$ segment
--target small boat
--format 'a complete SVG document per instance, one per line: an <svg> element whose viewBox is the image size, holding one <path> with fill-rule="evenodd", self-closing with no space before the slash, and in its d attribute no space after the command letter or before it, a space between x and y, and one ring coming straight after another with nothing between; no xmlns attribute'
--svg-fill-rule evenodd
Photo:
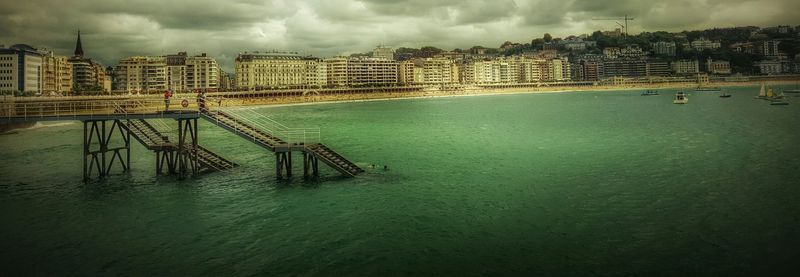
<svg viewBox="0 0 800 277"><path fill-rule="evenodd" d="M648 90L643 92L642 91L641 96L648 96L659 95L657 91L653 90Z"/></svg>
<svg viewBox="0 0 800 277"><path fill-rule="evenodd" d="M675 99L673 101L674 104L687 104L688 102L688 97L683 93L685 92L678 92L676 95Z"/></svg>
<svg viewBox="0 0 800 277"><path fill-rule="evenodd" d="M733 95L728 94L724 92L723 92L718 96L721 98L729 98Z"/></svg>

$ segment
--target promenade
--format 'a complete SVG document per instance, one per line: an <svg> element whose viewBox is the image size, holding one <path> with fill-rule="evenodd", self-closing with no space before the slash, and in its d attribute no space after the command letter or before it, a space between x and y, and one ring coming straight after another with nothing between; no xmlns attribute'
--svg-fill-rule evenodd
<svg viewBox="0 0 800 277"><path fill-rule="evenodd" d="M662 82L654 81L646 82L642 80L619 84L609 84L585 82L548 83L528 84L504 84L440 87L407 86L372 88L293 89L252 91L215 92L207 93L209 106L222 107L261 105L279 105L324 102L339 102L411 98L447 97L458 96L491 95L526 93L548 93L617 90L658 89L691 89L699 85L691 79L682 79L678 81L668 81ZM163 106L163 95L154 93L152 94L119 94L88 96L52 96L22 97L0 96L0 105L13 105L12 103L78 101L97 100L143 100L150 105ZM789 75L777 77L748 77L748 80L725 81L721 79L713 79L703 86L725 87L759 85L763 82L773 85L794 85L800 82L800 75ZM196 93L175 93L171 99L171 106L177 108L184 99L190 104L186 108L196 108Z"/></svg>

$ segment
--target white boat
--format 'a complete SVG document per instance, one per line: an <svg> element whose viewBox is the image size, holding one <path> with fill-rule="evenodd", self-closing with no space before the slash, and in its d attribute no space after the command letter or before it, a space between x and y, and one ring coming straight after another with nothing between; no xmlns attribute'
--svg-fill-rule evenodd
<svg viewBox="0 0 800 277"><path fill-rule="evenodd" d="M676 95L675 99L673 101L674 104L686 104L688 103L688 99L683 92L678 92Z"/></svg>

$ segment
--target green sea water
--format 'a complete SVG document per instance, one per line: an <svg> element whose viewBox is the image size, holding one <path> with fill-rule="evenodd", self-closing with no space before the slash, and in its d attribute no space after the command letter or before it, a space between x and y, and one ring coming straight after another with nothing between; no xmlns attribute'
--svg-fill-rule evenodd
<svg viewBox="0 0 800 277"><path fill-rule="evenodd" d="M288 182L275 181L274 156L245 140L201 120L199 143L242 165L228 172L207 174L181 181L172 176L155 176L154 155L138 144L133 146L132 172L122 174L117 167L109 179L81 182L82 125L77 122L51 122L0 137L0 275L135 275L387 276L402 275L456 276L539 275L752 275L800 270L800 147L800 97L790 96L790 106L770 106L767 101L753 99L757 87L727 88L732 97L724 100L715 92L691 92L689 105L672 105L674 90L660 90L661 96L639 96L640 91L577 92L418 99L274 107L246 107L292 126L320 127L324 143L368 170L364 174L350 180L323 166L321 182L304 182L300 176ZM298 161L295 175L303 175Z"/></svg>

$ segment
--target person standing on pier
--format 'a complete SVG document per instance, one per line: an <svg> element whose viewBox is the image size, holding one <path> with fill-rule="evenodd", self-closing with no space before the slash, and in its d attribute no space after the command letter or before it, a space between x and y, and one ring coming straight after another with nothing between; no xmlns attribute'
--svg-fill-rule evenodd
<svg viewBox="0 0 800 277"><path fill-rule="evenodd" d="M164 94L165 110L166 112L169 109L170 99L172 96L172 95L171 91L167 90Z"/></svg>

